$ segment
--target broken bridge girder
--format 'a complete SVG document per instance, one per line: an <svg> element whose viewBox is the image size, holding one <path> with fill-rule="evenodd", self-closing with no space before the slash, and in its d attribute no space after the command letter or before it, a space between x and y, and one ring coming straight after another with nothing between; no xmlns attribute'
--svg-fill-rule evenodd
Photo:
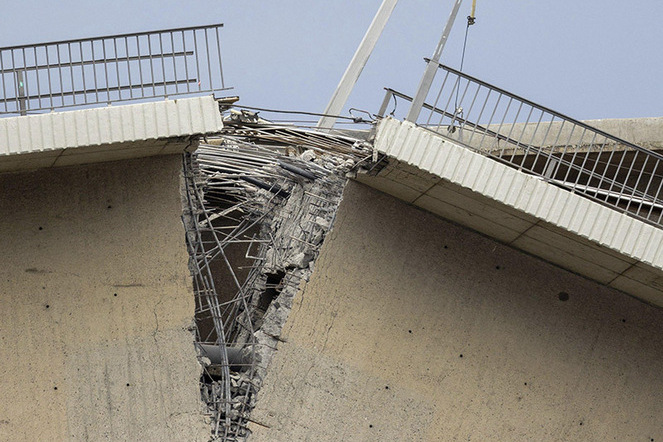
<svg viewBox="0 0 663 442"><path fill-rule="evenodd" d="M214 417L212 435L221 440L240 440L248 435L248 419L294 297L302 281L307 280L325 235L331 228L346 180L346 174L372 156L371 146L362 140L319 133L290 126L235 123L184 158L184 171L187 203L184 218L196 299L196 340L205 369L200 391Z"/></svg>

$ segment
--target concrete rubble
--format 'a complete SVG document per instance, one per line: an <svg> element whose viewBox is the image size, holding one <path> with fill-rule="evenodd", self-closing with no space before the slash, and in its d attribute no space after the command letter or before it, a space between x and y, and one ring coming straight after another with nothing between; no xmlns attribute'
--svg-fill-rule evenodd
<svg viewBox="0 0 663 442"><path fill-rule="evenodd" d="M240 441L250 436L247 425L259 391L279 341L281 332L292 307L293 298L312 273L320 246L332 227L347 179L360 168L367 168L373 156L371 145L363 140L352 137L272 124L247 111L233 112L226 119L224 133L209 139L194 153L184 157L184 220L196 295L196 336L203 373L201 380L201 397L206 404L212 430L212 440Z"/></svg>

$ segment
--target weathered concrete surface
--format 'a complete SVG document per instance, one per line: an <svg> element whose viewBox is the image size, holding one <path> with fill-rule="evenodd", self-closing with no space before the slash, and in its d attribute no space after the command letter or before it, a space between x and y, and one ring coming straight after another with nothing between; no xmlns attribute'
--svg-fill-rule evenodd
<svg viewBox="0 0 663 442"><path fill-rule="evenodd" d="M589 120L583 122L587 124L622 139L646 148L652 150L663 150L663 117L654 117L650 118L612 119Z"/></svg>
<svg viewBox="0 0 663 442"><path fill-rule="evenodd" d="M496 161L407 122L401 122L390 117L379 121L374 147L389 157L389 164L376 177L365 175L357 178L364 183L431 212L470 228L567 269L657 305L663 306L663 229L643 222L615 209L605 206Z"/></svg>
<svg viewBox="0 0 663 442"><path fill-rule="evenodd" d="M426 440L661 440L663 425L659 411L663 396L663 311L426 213L353 181L347 188L334 227L325 242L310 282L298 294L254 411L251 441Z"/></svg>
<svg viewBox="0 0 663 442"><path fill-rule="evenodd" d="M0 251L0 355L0 440L22 441L61 440L139 440L143 441L208 440L209 430L203 418L198 386L200 372L189 327L193 319L194 301L181 220L180 182L181 156L177 155L17 174L0 174Z"/></svg>

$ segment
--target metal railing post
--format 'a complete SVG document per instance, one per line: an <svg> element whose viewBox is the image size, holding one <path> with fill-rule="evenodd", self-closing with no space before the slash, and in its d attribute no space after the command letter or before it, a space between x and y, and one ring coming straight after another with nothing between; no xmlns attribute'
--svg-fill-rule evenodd
<svg viewBox="0 0 663 442"><path fill-rule="evenodd" d="M18 93L19 105L20 115L27 115L27 103L25 91L25 87L23 71L21 70L16 72L17 78Z"/></svg>
<svg viewBox="0 0 663 442"><path fill-rule="evenodd" d="M445 27L441 38L430 61L428 61L425 71L421 80L416 94L405 120L415 123L418 118L425 100L428 94L438 69L440 57L452 28L456 18L459 9L463 0L456 0L456 1Z"/></svg>

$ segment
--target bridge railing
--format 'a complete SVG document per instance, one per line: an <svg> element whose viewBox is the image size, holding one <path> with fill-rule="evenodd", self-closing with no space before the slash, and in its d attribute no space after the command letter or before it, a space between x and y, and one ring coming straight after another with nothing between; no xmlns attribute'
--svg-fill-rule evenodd
<svg viewBox="0 0 663 442"><path fill-rule="evenodd" d="M19 115L53 110L59 108L82 107L132 100L145 100L163 97L212 93L226 89L223 77L221 58L220 30L223 25L215 25L181 28L129 34L115 35L0 48L0 116Z"/></svg>
<svg viewBox="0 0 663 442"><path fill-rule="evenodd" d="M490 157L523 171L656 225L661 226L663 214L663 156L607 133L454 69L440 64L439 89L434 90L423 105L416 124ZM387 94L378 115L381 117L388 113L392 102L404 101L411 102L413 98L387 88Z"/></svg>

